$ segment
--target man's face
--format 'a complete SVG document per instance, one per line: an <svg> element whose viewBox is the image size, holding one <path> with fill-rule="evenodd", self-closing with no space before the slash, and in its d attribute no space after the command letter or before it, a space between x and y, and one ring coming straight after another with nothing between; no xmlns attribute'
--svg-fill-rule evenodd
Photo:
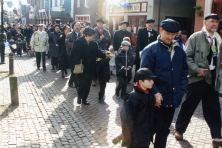
<svg viewBox="0 0 222 148"><path fill-rule="evenodd" d="M124 32L127 28L127 24L122 24L121 26L121 30L124 30Z"/></svg>
<svg viewBox="0 0 222 148"><path fill-rule="evenodd" d="M103 27L103 23L101 22L97 22L96 25L97 23L97 27L102 28Z"/></svg>
<svg viewBox="0 0 222 148"><path fill-rule="evenodd" d="M219 21L215 19L210 19L212 18L209 19L204 21L205 27L207 31L212 32L212 33L217 31L218 27Z"/></svg>
<svg viewBox="0 0 222 148"><path fill-rule="evenodd" d="M37 30L42 31L43 30L43 26L41 26L37 28L39 29Z"/></svg>
<svg viewBox="0 0 222 148"><path fill-rule="evenodd" d="M146 28L150 30L153 28L154 24L155 23L146 23Z"/></svg>
<svg viewBox="0 0 222 148"><path fill-rule="evenodd" d="M185 34L181 34L181 36L182 40L183 40L187 39L187 35Z"/></svg>
<svg viewBox="0 0 222 148"><path fill-rule="evenodd" d="M95 35L90 35L92 36L85 36L86 40L89 42L94 40Z"/></svg>
<svg viewBox="0 0 222 148"><path fill-rule="evenodd" d="M161 28L160 29L161 40L166 44L171 44L175 37L177 33L171 33L166 31Z"/></svg>
<svg viewBox="0 0 222 148"><path fill-rule="evenodd" d="M18 25L15 25L14 28L17 29L18 29Z"/></svg>
<svg viewBox="0 0 222 148"><path fill-rule="evenodd" d="M60 30L60 28L59 27L55 27L55 32L59 32Z"/></svg>
<svg viewBox="0 0 222 148"><path fill-rule="evenodd" d="M75 32L79 32L81 27L81 24L77 22L76 22L74 26L73 25L73 29Z"/></svg>

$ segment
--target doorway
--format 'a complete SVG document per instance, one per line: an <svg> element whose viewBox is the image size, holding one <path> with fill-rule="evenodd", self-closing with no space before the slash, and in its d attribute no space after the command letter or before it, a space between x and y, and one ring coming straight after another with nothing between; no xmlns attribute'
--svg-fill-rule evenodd
<svg viewBox="0 0 222 148"><path fill-rule="evenodd" d="M143 27L145 27L145 23L146 19L147 16L145 15L143 16L129 16L128 19L129 23L133 30L133 32L137 37L138 31L139 29Z"/></svg>

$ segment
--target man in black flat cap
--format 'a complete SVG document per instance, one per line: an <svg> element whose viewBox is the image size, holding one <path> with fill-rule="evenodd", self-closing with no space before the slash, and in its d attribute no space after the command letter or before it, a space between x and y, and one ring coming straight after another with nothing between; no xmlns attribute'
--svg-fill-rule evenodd
<svg viewBox="0 0 222 148"><path fill-rule="evenodd" d="M121 30L116 31L113 38L113 47L116 55L117 53L117 52L120 47L121 43L122 42L124 37L129 37L131 40L131 33L127 31L127 26L128 28L129 24L127 21L124 21L120 23L121 27Z"/></svg>
<svg viewBox="0 0 222 148"><path fill-rule="evenodd" d="M137 40L136 54L135 63L136 68L135 71L137 71L140 67L140 51L141 51L148 45L153 42L157 40L157 30L156 32L153 28L155 20L153 19L148 19L146 22L146 27L144 28L139 29Z"/></svg>
<svg viewBox="0 0 222 148"><path fill-rule="evenodd" d="M155 94L155 98L162 101L160 107L155 107L154 116L153 131L156 135L155 137L154 148L166 148L167 137L170 132L169 128L170 128L173 117L174 116L175 108L179 107L180 104L185 91L187 90L188 81L187 77L188 73L188 68L186 60L186 55L184 51L174 39L177 33L180 29L180 24L172 19L167 19L161 22L160 35L156 41L149 45L144 48L141 55L141 68L145 67L150 69L154 74L154 75L158 76L158 79L154 80L154 84L152 90Z"/></svg>
<svg viewBox="0 0 222 148"><path fill-rule="evenodd" d="M183 133L185 133L187 127L194 112L200 101L202 101L203 115L210 129L212 139L213 139L212 143L213 147L222 147L221 126L220 103L219 99L220 81L219 75L221 63L221 59L220 54L222 48L221 45L221 38L217 32L219 21L219 17L215 14L209 14L205 16L203 29L191 35L186 45L186 52L187 60L189 68L189 76L188 74L189 82L188 89L186 99L183 103L180 110L175 126L175 138L179 140L183 140Z"/></svg>

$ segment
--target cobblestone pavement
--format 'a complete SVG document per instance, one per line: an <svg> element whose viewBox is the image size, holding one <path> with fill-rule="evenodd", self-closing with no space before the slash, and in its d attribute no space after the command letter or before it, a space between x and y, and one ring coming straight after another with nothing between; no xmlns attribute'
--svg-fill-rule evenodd
<svg viewBox="0 0 222 148"><path fill-rule="evenodd" d="M76 104L77 94L75 89L67 87L68 76L62 80L60 71L54 72L50 71L50 60L47 58L47 71L45 72L36 70L35 58L30 58L25 55L22 57L15 57L15 72L18 77L19 91L19 97L20 105L16 107L8 106L10 99L8 79L5 73L0 73L0 85L1 89L0 96L0 148L17 147L40 147L45 148L50 147L67 148L71 147L75 148L89 148L93 147L97 148L116 148L121 147L120 144L116 145L111 144L112 139L121 133L119 113L123 103L123 101L115 98L114 95L116 77L114 75L112 78L106 89L105 99L106 105L102 105L98 104L98 95L99 87L92 87L88 99L91 104L90 106L84 106ZM203 119L201 104L200 104L197 109L185 134L184 135L186 140L182 141L176 141L173 136L174 125L178 111L177 108L171 128L171 132L168 138L167 148L211 148L211 138L208 126ZM6 64L0 66L0 71L8 72L8 59L6 56ZM128 91L132 90L132 83L128 86Z"/></svg>

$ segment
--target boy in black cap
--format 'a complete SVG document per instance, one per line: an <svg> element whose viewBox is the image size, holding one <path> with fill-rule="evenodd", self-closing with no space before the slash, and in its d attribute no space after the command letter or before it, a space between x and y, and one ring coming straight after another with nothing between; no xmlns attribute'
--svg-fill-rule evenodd
<svg viewBox="0 0 222 148"><path fill-rule="evenodd" d="M187 90L188 81L187 77L188 73L188 68L186 59L186 55L184 51L174 39L177 33L180 29L179 23L174 20L170 19L166 19L161 22L160 35L157 40L145 48L143 50L141 56L141 68L145 67L150 69L154 74L158 76L158 80L155 83L152 89L156 98L163 99L162 104L160 108L155 108L154 115L155 113L154 120L154 132L156 135L155 137L154 148L166 148L167 137L170 132L169 128L170 128L173 117L174 116L175 108L179 107L182 100L184 94Z"/></svg>
<svg viewBox="0 0 222 148"><path fill-rule="evenodd" d="M125 101L122 109L120 113L122 125L122 136L118 136L122 141L122 145L123 147L132 148L148 148L150 144L150 141L152 141L152 125L154 106L160 106L161 104L161 100L157 100L155 101L154 95L151 89L152 89L154 83L153 79L157 78L158 77L154 75L150 69L146 68L141 68L136 72L134 81L135 81L134 91L133 91Z"/></svg>

